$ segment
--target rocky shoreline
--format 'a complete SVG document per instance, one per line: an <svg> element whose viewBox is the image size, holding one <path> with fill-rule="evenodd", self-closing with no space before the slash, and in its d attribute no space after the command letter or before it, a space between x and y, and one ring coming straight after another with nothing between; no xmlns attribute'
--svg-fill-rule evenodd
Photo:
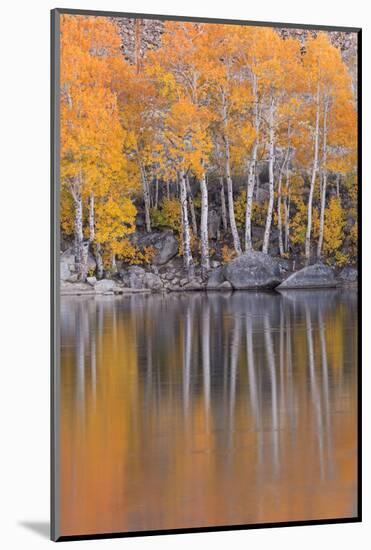
<svg viewBox="0 0 371 550"><path fill-rule="evenodd" d="M293 271L289 262L285 259L277 258L258 252L248 252L223 265L218 262L212 262L212 268L206 277L202 277L197 266L192 277L188 276L183 267L181 258L177 257L164 265L152 265L146 268L138 266L123 267L112 277L99 280L94 276L88 277L86 282L76 281L73 276L61 281L60 291L62 296L80 295L119 295L139 293L181 292L196 291L217 291L221 292L239 290L255 291L303 289L313 289L347 287L356 287L358 279L357 269L350 267L336 270L326 265L319 263Z"/></svg>

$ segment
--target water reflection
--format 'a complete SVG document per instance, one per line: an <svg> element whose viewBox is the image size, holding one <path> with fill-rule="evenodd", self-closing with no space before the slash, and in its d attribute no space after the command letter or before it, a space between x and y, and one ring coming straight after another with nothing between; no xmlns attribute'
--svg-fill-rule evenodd
<svg viewBox="0 0 371 550"><path fill-rule="evenodd" d="M355 516L356 512L356 437L357 297L355 293L329 290L312 292L207 294L136 295L130 297L62 298L61 309L62 370L61 461L61 534L70 534L159 529Z"/></svg>

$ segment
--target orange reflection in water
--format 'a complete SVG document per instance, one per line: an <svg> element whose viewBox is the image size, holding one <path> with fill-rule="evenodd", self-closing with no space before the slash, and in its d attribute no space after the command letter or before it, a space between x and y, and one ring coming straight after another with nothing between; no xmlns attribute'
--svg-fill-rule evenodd
<svg viewBox="0 0 371 550"><path fill-rule="evenodd" d="M284 295L264 293L139 295L129 297L61 298L61 535L179 528L350 517L357 514L356 470L357 462L356 434L357 430L357 295L351 292L346 295L332 291L292 291Z"/></svg>

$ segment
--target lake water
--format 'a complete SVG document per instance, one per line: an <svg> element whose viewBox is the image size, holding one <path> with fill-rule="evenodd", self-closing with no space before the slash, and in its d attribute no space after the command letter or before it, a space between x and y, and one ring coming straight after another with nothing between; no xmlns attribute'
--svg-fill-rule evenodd
<svg viewBox="0 0 371 550"><path fill-rule="evenodd" d="M61 535L196 527L352 517L357 513L357 293L349 290L321 291L291 291L281 295L277 293L175 293L164 295L136 295L124 297L62 297L61 307Z"/></svg>

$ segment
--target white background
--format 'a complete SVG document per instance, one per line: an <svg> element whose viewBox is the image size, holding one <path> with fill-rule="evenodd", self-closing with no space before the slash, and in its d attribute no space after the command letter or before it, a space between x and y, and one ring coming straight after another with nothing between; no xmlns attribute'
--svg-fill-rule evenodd
<svg viewBox="0 0 371 550"><path fill-rule="evenodd" d="M331 1L319 0L269 0L215 2L210 0L163 1L128 0L124 2L95 0L63 2L59 5L46 0L11 2L7 0L6 6L2 5L0 23L1 82L0 119L1 138L0 189L0 321L1 325L0 400L0 545L8 550L18 548L34 549L54 544L48 540L49 496L49 48L49 9L59 7L111 10L314 24L363 27L363 67L364 127L370 128L370 61L371 41L369 32L371 20L366 0ZM367 179L370 169L369 139L364 135L363 159L364 163L363 193L364 231L363 235L364 293L363 307L364 327L363 395L364 399L364 524L269 529L223 533L182 535L96 541L73 542L68 544L82 548L120 547L139 549L193 548L212 547L295 549L334 547L338 550L352 548L370 548L371 540L370 450L371 438L369 426L371 397L370 370L370 292L368 282L370 276L371 194Z"/></svg>

